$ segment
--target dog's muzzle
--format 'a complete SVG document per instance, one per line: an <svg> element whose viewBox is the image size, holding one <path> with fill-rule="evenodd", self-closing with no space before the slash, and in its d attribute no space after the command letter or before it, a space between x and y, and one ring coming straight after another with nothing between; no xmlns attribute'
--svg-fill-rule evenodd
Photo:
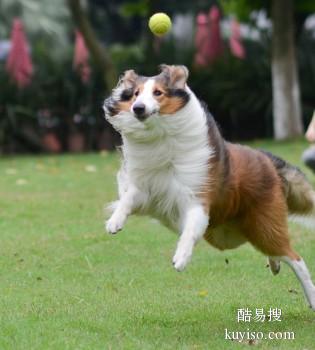
<svg viewBox="0 0 315 350"><path fill-rule="evenodd" d="M147 118L146 112L146 108L144 104L139 102L139 103L134 104L132 108L135 116L138 120L143 121Z"/></svg>

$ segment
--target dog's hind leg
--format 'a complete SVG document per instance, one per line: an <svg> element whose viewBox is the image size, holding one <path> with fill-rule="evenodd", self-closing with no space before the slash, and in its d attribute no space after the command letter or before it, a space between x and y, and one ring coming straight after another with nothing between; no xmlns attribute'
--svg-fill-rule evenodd
<svg viewBox="0 0 315 350"><path fill-rule="evenodd" d="M273 206L261 206L254 209L244 222L244 234L253 245L262 252L269 257L271 257L271 261L282 261L289 265L296 275L305 293L305 296L311 308L315 311L315 288L307 267L303 260L291 247L289 238L285 212L285 210L281 210L281 205ZM275 268L277 272L277 266L271 265L271 269Z"/></svg>
<svg viewBox="0 0 315 350"><path fill-rule="evenodd" d="M270 266L271 270L274 274L279 272L280 265L280 261L284 262L289 265L294 272L300 282L305 294L305 296L311 308L315 311L315 287L311 279L311 277L307 267L302 258L292 250L286 230L279 231L280 227L273 226L273 232L269 231L265 228L264 234L265 240L256 240L252 242L257 248L270 257ZM255 234L256 238L262 232L256 229ZM272 245L268 242L273 241Z"/></svg>
<svg viewBox="0 0 315 350"><path fill-rule="evenodd" d="M277 274L280 269L280 261L284 262L289 265L294 272L298 279L304 291L307 300L311 308L315 311L315 287L313 283L308 269L305 263L301 257L293 251L290 245L287 235L283 232L282 241L282 246L274 244L273 248L269 247L270 251L268 253L268 248L266 245L261 249L264 253L269 255L269 260L270 268L273 274ZM261 248L257 242L256 243L256 247Z"/></svg>
<svg viewBox="0 0 315 350"><path fill-rule="evenodd" d="M269 267L273 275L277 275L280 271L281 266L280 264L280 260L272 257L269 257L268 259L269 265Z"/></svg>
<svg viewBox="0 0 315 350"><path fill-rule="evenodd" d="M305 295L306 298L309 304L313 311L315 311L315 287L311 279L311 277L308 269L303 259L297 256L296 257L282 256L283 257L279 257L283 262L287 263L294 272L301 284L303 288Z"/></svg>

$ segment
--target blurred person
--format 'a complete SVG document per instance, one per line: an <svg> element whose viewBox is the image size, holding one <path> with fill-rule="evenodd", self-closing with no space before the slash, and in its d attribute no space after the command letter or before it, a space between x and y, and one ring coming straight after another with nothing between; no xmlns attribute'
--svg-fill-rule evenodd
<svg viewBox="0 0 315 350"><path fill-rule="evenodd" d="M308 166L314 173L315 171L315 110L314 112L311 121L305 134L307 141L312 145L304 151L302 155L302 159L306 166Z"/></svg>

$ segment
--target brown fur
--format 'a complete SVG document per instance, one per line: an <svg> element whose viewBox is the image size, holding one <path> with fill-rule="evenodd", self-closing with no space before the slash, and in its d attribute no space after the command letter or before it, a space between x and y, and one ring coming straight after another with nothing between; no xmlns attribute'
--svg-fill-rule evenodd
<svg viewBox="0 0 315 350"><path fill-rule="evenodd" d="M117 103L117 107L119 111L130 111L131 107L135 100L137 95L133 94L132 98L126 101L120 101ZM142 82L138 82L135 86L135 91L137 91L138 90L140 94L143 91L144 87L144 83Z"/></svg>
<svg viewBox="0 0 315 350"><path fill-rule="evenodd" d="M173 66L161 65L161 73L156 78L156 83L153 91L160 91L161 95L157 96L153 95L155 99L159 102L160 108L159 112L163 115L168 115L176 113L179 110L184 107L187 101L180 96L173 93L176 89L183 89L187 80L188 72L186 68L182 66ZM112 115L118 114L119 111L129 111L136 98L135 91L140 93L143 91L145 82L148 78L138 75L132 70L127 70L123 75L119 83L123 85L126 90L130 90L133 94L131 98L127 100L121 100L115 103L115 113Z"/></svg>
<svg viewBox="0 0 315 350"><path fill-rule="evenodd" d="M276 169L269 158L264 154L246 147L227 143L226 147L228 160L228 170L224 182L221 181L225 166L220 160L211 162L209 174L210 190L202 195L205 209L210 215L210 224L204 237L209 243L220 249L234 248L240 244L247 241L263 253L269 256L288 256L294 259L300 258L291 248L288 234L287 219L288 209L281 181Z"/></svg>
<svg viewBox="0 0 315 350"><path fill-rule="evenodd" d="M159 102L160 108L159 113L162 115L168 115L176 113L179 110L184 106L185 102L183 99L177 96L173 96L168 93L167 85L166 87L162 82L159 82L155 84L154 90L157 90L162 92L163 93L159 96L154 96L155 99Z"/></svg>
<svg viewBox="0 0 315 350"><path fill-rule="evenodd" d="M184 88L189 74L187 68L184 66L166 65L162 65L160 66L161 70L161 73L159 77L161 77L166 84L166 85L170 87L182 89Z"/></svg>

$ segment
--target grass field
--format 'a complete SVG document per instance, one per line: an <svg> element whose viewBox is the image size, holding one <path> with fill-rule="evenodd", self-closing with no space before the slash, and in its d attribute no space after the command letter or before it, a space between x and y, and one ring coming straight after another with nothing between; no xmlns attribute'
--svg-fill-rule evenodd
<svg viewBox="0 0 315 350"><path fill-rule="evenodd" d="M119 165L118 157L114 154L77 155L1 158L0 166L0 349L235 349L243 349L249 346L247 341L240 343L225 339L225 329L231 331L282 332L295 332L295 340L260 340L254 346L258 349L315 349L315 313L308 309L298 282L288 267L284 266L280 274L274 278L266 267L266 258L247 245L235 250L221 253L202 242L196 247L192 262L184 272L178 274L172 267L171 260L176 244L176 236L150 218L130 218L124 230L114 237L105 234L103 228L103 205L116 197L115 174ZM315 278L315 233L295 225L290 225L292 240L296 249L304 258ZM253 142L253 146L267 149L302 167L299 156L307 144L302 141L291 143L266 142ZM237 309L249 308L254 314L257 309L277 308L282 310L281 322L237 322ZM314 176L307 171L308 177L315 184Z"/></svg>

